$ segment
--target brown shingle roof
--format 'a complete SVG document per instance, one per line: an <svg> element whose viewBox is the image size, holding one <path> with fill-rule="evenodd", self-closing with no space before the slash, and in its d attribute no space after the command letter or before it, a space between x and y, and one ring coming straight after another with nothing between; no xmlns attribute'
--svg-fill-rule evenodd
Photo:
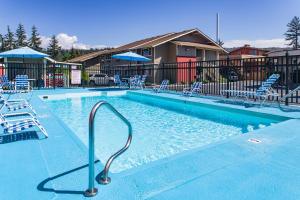
<svg viewBox="0 0 300 200"><path fill-rule="evenodd" d="M77 57L69 60L67 61L71 62L83 62L87 60L91 59L103 54L109 53L115 49L110 49L108 50L103 50L95 52L90 53L80 56Z"/></svg>
<svg viewBox="0 0 300 200"><path fill-rule="evenodd" d="M158 40L167 36L173 33L168 33L166 34L152 37L137 41L121 46L115 49L115 52L122 51L130 49L134 49L139 46L146 44L150 42Z"/></svg>
<svg viewBox="0 0 300 200"><path fill-rule="evenodd" d="M192 33L197 31L207 39L213 44L221 49L225 52L228 52L216 43L214 41L199 30L195 28L196 29L183 30L185 31L169 33L144 39L140 40L127 44L124 45L114 49L101 51L88 54L69 60L71 62L83 62L89 59L91 59L104 54L110 53L114 53L131 50L139 48L154 47L167 42L173 40L186 34Z"/></svg>
<svg viewBox="0 0 300 200"><path fill-rule="evenodd" d="M138 48L153 47L158 46L158 45L174 39L180 36L190 33L194 31L196 31L196 29L189 29L191 30L187 30L180 32L172 33L168 35L167 35L164 37L162 37L154 41L152 41L143 45L138 47Z"/></svg>

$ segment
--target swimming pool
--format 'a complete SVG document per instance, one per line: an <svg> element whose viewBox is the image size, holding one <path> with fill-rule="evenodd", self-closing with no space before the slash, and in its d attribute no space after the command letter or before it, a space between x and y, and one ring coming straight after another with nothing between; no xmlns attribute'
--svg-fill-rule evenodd
<svg viewBox="0 0 300 200"><path fill-rule="evenodd" d="M175 154L200 147L223 140L261 128L265 127L284 120L284 118L235 110L224 107L218 107L206 104L193 103L174 99L163 98L156 96L138 94L133 92L124 93L119 96L110 96L108 92L101 96L75 97L69 95L69 99L47 100L48 106L52 109L53 113L61 119L80 139L84 144L88 145L88 119L89 113L94 104L101 100L104 100L110 103L131 122L133 129L133 140L130 148L112 164L111 171L115 173L157 160L168 157ZM95 138L96 156L104 163L110 155L123 146L127 138L127 127L115 116L108 109L104 108L98 114L95 121Z"/></svg>

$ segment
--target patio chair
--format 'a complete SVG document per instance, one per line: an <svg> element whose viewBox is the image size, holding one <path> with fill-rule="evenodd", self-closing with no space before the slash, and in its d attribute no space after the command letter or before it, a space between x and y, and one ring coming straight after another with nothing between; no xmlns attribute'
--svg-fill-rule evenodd
<svg viewBox="0 0 300 200"><path fill-rule="evenodd" d="M38 120L38 119L33 116L32 114L28 113L15 113L11 114L0 114L0 124L3 128L4 129L3 133L6 134L12 134L17 135L15 134L20 134L25 130L35 127L36 127L43 133L46 138L48 138L48 135L45 129ZM22 118L22 116L27 116L25 115L29 115L29 117ZM12 117L15 119L8 119Z"/></svg>
<svg viewBox="0 0 300 200"><path fill-rule="evenodd" d="M194 95L196 93L200 93L200 92L202 88L202 82L194 82L190 88L185 88L183 89L183 93L181 93L185 96L189 96L190 97Z"/></svg>
<svg viewBox="0 0 300 200"><path fill-rule="evenodd" d="M5 75L1 76L0 77L0 84L1 88L7 88L8 90L12 90L14 86L12 82L10 81L9 80L7 76Z"/></svg>
<svg viewBox="0 0 300 200"><path fill-rule="evenodd" d="M28 75L17 75L15 79L15 89L16 91L25 92L29 92L31 89L30 84L28 79Z"/></svg>
<svg viewBox="0 0 300 200"><path fill-rule="evenodd" d="M128 83L124 81L122 81L119 75L114 75L114 83L121 88L122 87L128 87Z"/></svg>
<svg viewBox="0 0 300 200"><path fill-rule="evenodd" d="M221 90L221 96L225 97L226 94L228 94L232 96L235 96L235 98L242 97L246 98L246 101L250 100L249 99L249 97L254 97L254 99L259 100L260 104L261 107L269 97L273 97L273 100L275 100L275 97L279 97L279 95L272 87L273 84L279 79L280 75L278 74L272 74L266 81L262 82L261 86L255 91L251 91L231 90Z"/></svg>
<svg viewBox="0 0 300 200"><path fill-rule="evenodd" d="M166 79L162 81L159 87L155 87L153 88L153 92L158 93L165 90L168 90L169 86L169 80Z"/></svg>
<svg viewBox="0 0 300 200"><path fill-rule="evenodd" d="M142 75L144 76L139 76L136 80L135 78L134 87L136 88L143 89L145 86L145 82L147 78L147 75Z"/></svg>

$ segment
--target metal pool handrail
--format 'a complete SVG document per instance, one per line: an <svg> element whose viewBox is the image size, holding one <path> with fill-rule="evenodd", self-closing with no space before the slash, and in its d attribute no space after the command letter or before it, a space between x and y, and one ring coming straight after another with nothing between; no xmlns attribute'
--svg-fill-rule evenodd
<svg viewBox="0 0 300 200"><path fill-rule="evenodd" d="M103 170L100 174L99 180L97 180L99 183L104 184L109 184L111 180L108 176L108 174L110 166L114 160L128 149L131 143L132 139L132 127L129 121L110 104L105 101L99 101L99 102L95 104L90 113L89 118L89 181L88 188L85 192L84 195L88 197L91 197L96 195L98 191L96 187L95 189L94 182L94 161L95 157L94 153L95 149L94 142L94 122L95 116L98 110L101 106L105 106L110 110L124 122L128 127L128 138L124 147L112 155L107 161Z"/></svg>

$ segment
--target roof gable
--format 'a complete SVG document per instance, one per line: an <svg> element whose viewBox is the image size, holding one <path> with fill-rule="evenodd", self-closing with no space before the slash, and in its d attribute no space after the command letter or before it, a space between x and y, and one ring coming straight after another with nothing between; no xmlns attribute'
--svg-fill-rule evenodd
<svg viewBox="0 0 300 200"><path fill-rule="evenodd" d="M78 57L70 60L72 62L83 62L86 60L91 59L104 54L113 53L132 50L142 48L155 47L187 35L192 33L196 33L202 36L207 41L206 45L212 45L218 48L223 51L223 52L228 53L226 50L209 37L203 33L203 32L196 28L192 29L186 30L180 32L176 32L155 36L130 43L126 44L114 49L95 52Z"/></svg>

